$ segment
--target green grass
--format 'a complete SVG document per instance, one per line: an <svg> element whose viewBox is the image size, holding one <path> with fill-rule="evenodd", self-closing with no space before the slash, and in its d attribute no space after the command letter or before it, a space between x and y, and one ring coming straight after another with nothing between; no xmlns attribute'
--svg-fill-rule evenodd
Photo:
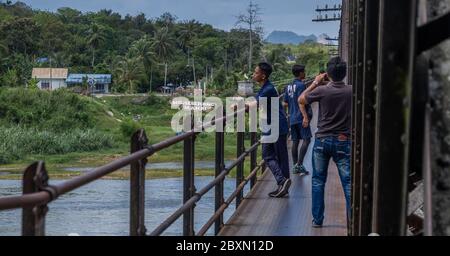
<svg viewBox="0 0 450 256"><path fill-rule="evenodd" d="M175 132L171 129L170 122L173 115L177 111L170 109L169 99L154 96L146 97L129 96L119 97L92 98L77 96L81 101L88 105L87 112L93 123L92 129L111 138L113 142L113 147L104 147L91 151L70 150L64 153L54 153L29 151L22 155L19 159L9 162L9 165L0 165L0 168L8 167L20 172L33 162L41 160L46 162L47 168L54 177L71 177L80 173L67 172L63 169L69 167L98 167L129 154L130 146L130 132L144 127L150 144L154 144L175 136ZM215 161L215 133L206 133L198 136L195 145L195 159L205 161ZM183 162L183 144L182 142L156 153L150 157L149 161L156 163L165 162ZM232 160L236 158L236 134L225 134L225 160ZM181 171L158 170L149 172L149 177L176 177L182 175ZM197 170L203 175L213 175L214 170ZM138 115L140 116L140 120L132 121ZM17 144L16 141L9 141L8 144ZM246 140L246 149L251 145ZM109 116L107 112L113 112L113 117ZM0 123L5 121L0 115ZM127 174L113 176L119 178ZM0 178L8 178L8 176L0 176Z"/></svg>

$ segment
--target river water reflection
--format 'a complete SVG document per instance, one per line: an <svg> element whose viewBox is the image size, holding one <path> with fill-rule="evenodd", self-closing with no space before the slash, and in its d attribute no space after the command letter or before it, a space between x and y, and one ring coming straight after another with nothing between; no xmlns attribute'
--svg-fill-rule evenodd
<svg viewBox="0 0 450 256"><path fill-rule="evenodd" d="M127 236L129 232L129 181L123 180L100 180L63 196L49 205L49 210L46 220L46 234L50 236L64 236L73 233L83 236ZM145 189L146 199L145 221L149 233L182 205L183 188L183 178L169 178L163 179L147 180ZM21 210L13 210L11 211L0 211L0 236L13 236L20 235L21 229ZM195 208L195 230L198 231L214 213L214 188L202 198ZM21 181L13 180L0 180L0 196L21 195ZM162 235L182 235L182 217ZM235 179L229 178L225 180L225 199L235 190ZM195 184L198 191L214 178L212 177L195 177ZM225 222L231 216L235 208L233 204L224 214ZM212 227L207 234L212 235L214 227ZM53 180L52 185L62 182ZM247 185L244 194L248 193L249 187Z"/></svg>

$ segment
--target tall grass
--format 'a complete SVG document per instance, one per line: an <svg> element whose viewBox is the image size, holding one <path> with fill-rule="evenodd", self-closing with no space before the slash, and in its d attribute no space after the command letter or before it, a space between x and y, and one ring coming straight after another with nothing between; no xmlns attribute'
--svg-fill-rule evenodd
<svg viewBox="0 0 450 256"><path fill-rule="evenodd" d="M45 154L49 155L56 154L63 154L73 152L86 152L113 147L113 140L112 136L90 129L83 130L78 128L60 133L47 130L40 130L36 128L26 128L18 126L16 127L0 127L0 164L5 164L21 158L25 155L38 154Z"/></svg>
<svg viewBox="0 0 450 256"><path fill-rule="evenodd" d="M96 121L94 113L94 109L87 99L65 90L48 91L34 90L29 90L25 88L0 88L0 125L2 122L5 126L14 125L18 125L28 127L39 127L43 129L60 132L76 128L85 129L95 127Z"/></svg>

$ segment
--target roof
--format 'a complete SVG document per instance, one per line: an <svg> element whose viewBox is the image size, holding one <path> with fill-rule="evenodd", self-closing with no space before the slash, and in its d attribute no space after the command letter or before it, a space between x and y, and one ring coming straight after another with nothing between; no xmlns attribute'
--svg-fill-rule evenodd
<svg viewBox="0 0 450 256"><path fill-rule="evenodd" d="M112 78L111 74L70 74L67 79L66 82L68 84L79 84L83 83L83 78L87 78L88 81L91 80L95 81L96 84L111 84Z"/></svg>
<svg viewBox="0 0 450 256"><path fill-rule="evenodd" d="M32 78L43 79L51 79L49 78L56 79L66 79L68 75L68 69L66 68L33 68L32 73Z"/></svg>

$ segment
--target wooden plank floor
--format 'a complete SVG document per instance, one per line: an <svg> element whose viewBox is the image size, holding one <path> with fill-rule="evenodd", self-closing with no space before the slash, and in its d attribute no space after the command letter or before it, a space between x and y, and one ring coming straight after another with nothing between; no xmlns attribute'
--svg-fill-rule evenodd
<svg viewBox="0 0 450 256"><path fill-rule="evenodd" d="M285 198L269 198L268 193L276 187L275 179L268 168L263 176L259 178L259 182L253 191L248 194L240 207L230 219L223 229L219 234L221 236L347 236L345 205L345 200L337 169L334 163L330 161L329 173L326 186L325 207L325 220L322 228L316 229L311 227L312 220L311 211L311 175L305 176L291 175L292 183L289 196ZM311 153L312 149L312 144L308 150L306 167L312 173ZM317 106L314 106L315 116L317 116ZM289 149L292 143L289 141ZM317 123L314 119L312 123Z"/></svg>

